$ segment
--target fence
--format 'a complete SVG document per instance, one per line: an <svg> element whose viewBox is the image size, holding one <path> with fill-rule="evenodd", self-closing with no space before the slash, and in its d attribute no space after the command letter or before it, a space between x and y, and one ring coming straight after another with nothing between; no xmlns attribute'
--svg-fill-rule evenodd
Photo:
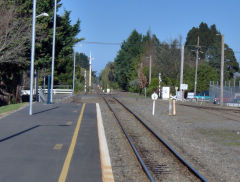
<svg viewBox="0 0 240 182"><path fill-rule="evenodd" d="M237 84L234 83L232 86L230 81L227 85L227 82L225 82L223 92L223 102L226 103L235 103L240 104L240 82ZM210 86L209 91L210 101L215 103L218 104L220 103L220 85L218 83L210 82Z"/></svg>

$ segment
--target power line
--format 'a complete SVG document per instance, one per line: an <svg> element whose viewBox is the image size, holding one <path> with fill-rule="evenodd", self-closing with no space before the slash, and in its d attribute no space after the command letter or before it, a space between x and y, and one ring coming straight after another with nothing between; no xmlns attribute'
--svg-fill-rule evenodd
<svg viewBox="0 0 240 182"><path fill-rule="evenodd" d="M83 44L89 44L102 45L120 45L123 43L117 43L107 42L103 42L91 41L93 42L89 41L84 41L80 43Z"/></svg>
<svg viewBox="0 0 240 182"><path fill-rule="evenodd" d="M80 44L85 44L100 45L111 45L118 46L123 44L125 42L120 43L114 42L108 42L92 41L82 41L84 42L80 42ZM199 45L200 48L205 48L203 47L208 48L219 48L217 47L213 47L209 46ZM184 45L184 47L194 47L194 49L197 45ZM239 52L240 54L240 50L235 51L234 49L233 52L238 54ZM140 45L138 44L127 44L130 45ZM182 45L178 45L176 46L180 48L181 46Z"/></svg>

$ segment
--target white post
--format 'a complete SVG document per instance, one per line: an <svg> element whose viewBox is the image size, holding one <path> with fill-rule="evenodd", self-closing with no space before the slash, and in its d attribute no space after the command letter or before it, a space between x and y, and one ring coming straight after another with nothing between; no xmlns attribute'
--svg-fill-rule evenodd
<svg viewBox="0 0 240 182"><path fill-rule="evenodd" d="M36 0L33 0L33 9L32 30L32 40L31 57L31 63L30 80L30 98L29 111L29 115L32 115L32 109L33 93L33 85L34 69L34 65L35 49L35 30L36 14Z"/></svg>
<svg viewBox="0 0 240 182"><path fill-rule="evenodd" d="M153 105L152 114L154 117L155 111L155 100L153 100Z"/></svg>
<svg viewBox="0 0 240 182"><path fill-rule="evenodd" d="M53 92L54 76L54 69L55 53L55 42L56 26L56 18L57 4L57 0L55 0L54 9L54 18L53 33L53 37L52 52L52 62L51 77L51 90L50 101L52 104L53 100Z"/></svg>

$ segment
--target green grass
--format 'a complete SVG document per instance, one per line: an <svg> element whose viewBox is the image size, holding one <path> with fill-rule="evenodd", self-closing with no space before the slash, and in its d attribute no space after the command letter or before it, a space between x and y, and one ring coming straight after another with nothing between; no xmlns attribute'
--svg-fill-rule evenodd
<svg viewBox="0 0 240 182"><path fill-rule="evenodd" d="M24 103L20 103L18 104L12 104L4 106L0 106L0 114L2 114L10 112L18 109L24 105L26 104Z"/></svg>

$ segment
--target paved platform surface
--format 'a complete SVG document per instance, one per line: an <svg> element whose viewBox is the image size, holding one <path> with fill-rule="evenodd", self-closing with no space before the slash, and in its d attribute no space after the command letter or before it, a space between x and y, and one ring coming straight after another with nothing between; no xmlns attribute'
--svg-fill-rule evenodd
<svg viewBox="0 0 240 182"><path fill-rule="evenodd" d="M46 105L37 103L33 105L33 116L28 116L28 107L1 119L0 120L0 181L7 182L11 182L15 181L22 182L52 182L59 181L59 177L65 169L63 168L67 154L68 156L70 146L72 142L73 136L76 131L76 127L80 117L80 113L83 106L82 104L62 104ZM99 148L97 131L96 110L96 104L86 104L76 142L75 148L71 158L70 164L67 168L66 182L85 181L83 182L91 181L98 182L102 181L101 167L99 153Z"/></svg>

